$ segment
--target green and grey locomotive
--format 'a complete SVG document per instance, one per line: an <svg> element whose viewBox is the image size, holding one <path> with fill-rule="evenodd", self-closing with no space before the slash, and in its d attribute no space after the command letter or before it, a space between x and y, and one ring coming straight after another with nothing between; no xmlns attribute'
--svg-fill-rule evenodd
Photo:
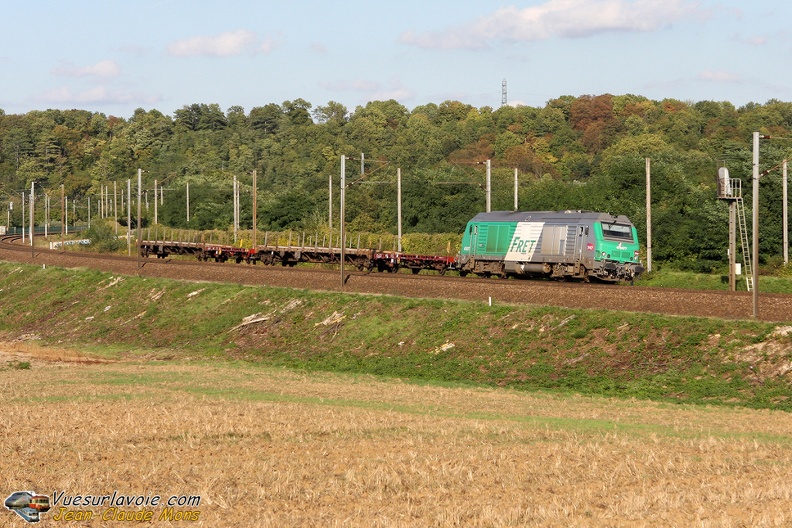
<svg viewBox="0 0 792 528"><path fill-rule="evenodd" d="M463 234L460 253L456 257L455 266L463 276L470 273L482 276L540 276L557 279L599 280L607 282L632 281L644 270L640 260L640 248L636 229L626 216L587 211L568 210L564 211L505 212L501 211L479 214L469 221Z"/></svg>

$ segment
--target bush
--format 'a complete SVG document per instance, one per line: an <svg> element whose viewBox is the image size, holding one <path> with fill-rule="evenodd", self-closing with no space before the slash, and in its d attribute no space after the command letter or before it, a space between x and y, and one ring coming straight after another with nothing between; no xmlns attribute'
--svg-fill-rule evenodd
<svg viewBox="0 0 792 528"><path fill-rule="evenodd" d="M117 237L114 230L107 221L94 221L86 233L86 238L91 239L91 244L98 252L115 252L121 250L125 244L122 240Z"/></svg>

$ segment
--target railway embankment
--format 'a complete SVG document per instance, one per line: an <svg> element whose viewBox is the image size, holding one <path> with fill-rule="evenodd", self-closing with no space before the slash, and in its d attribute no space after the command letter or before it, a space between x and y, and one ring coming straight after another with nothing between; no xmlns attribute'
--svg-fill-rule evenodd
<svg viewBox="0 0 792 528"><path fill-rule="evenodd" d="M700 404L734 405L792 410L792 327L772 322L672 316L632 312L508 304L317 291L302 289L189 281L13 263L0 263L0 336L5 352L15 353L14 364L27 363L35 370L39 355L23 360L31 342L39 349L68 350L83 360L246 362L279 367L379 375L426 383L474 384L532 391L553 391ZM0 368L13 368L11 363L0 358Z"/></svg>

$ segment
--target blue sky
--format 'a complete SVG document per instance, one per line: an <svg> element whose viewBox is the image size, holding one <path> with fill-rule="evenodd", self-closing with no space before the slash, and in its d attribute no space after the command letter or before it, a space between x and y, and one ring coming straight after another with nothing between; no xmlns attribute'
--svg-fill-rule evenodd
<svg viewBox="0 0 792 528"><path fill-rule="evenodd" d="M245 109L302 98L316 107L335 100L351 110L372 100L395 99L410 109L423 104L457 100L478 107L500 107L504 78L509 102L541 107L549 100L562 95L637 94L657 100L665 99L730 101L738 107L750 102L792 99L792 35L788 29L792 14L792 1L779 0L539 0L507 2L475 0L335 0L224 0L73 0L69 2L0 0L0 108L8 114L53 108L78 108L128 118L136 108L156 109L166 114L192 103L217 103L224 110L235 104Z"/></svg>

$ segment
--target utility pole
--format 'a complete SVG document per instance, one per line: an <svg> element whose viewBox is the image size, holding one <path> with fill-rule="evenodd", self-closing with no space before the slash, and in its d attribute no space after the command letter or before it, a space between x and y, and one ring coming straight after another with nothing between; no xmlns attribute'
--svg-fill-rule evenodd
<svg viewBox="0 0 792 528"><path fill-rule="evenodd" d="M753 242L752 291L753 318L758 318L758 265L759 247L758 249L759 233L758 208L759 204L759 132L753 132L753 139L752 174L752 222Z"/></svg>
<svg viewBox="0 0 792 528"><path fill-rule="evenodd" d="M345 283L345 272L344 268L345 260L345 191L345 168L346 156L341 154L340 195L340 259L341 281L341 289L343 290Z"/></svg>
<svg viewBox="0 0 792 528"><path fill-rule="evenodd" d="M64 232L65 224L64 220L65 216L65 191L64 184L61 184L61 250L63 250L65 241L64 240Z"/></svg>
<svg viewBox="0 0 792 528"><path fill-rule="evenodd" d="M127 179L127 234L128 252L128 256L131 256L131 179Z"/></svg>
<svg viewBox="0 0 792 528"><path fill-rule="evenodd" d="M34 243L34 198L35 194L34 187L35 183L31 181L30 202L30 234L31 256L33 257L35 256Z"/></svg>
<svg viewBox="0 0 792 528"><path fill-rule="evenodd" d="M647 243L646 241L647 255L647 265L646 269L648 273L652 271L652 254L651 205L651 162L649 157L645 158L646 182L646 208L647 214L646 223Z"/></svg>
<svg viewBox="0 0 792 528"><path fill-rule="evenodd" d="M142 193L142 169L138 168L138 186L137 209L137 246L136 250L137 256L137 265L138 271L140 268L140 249L142 240L141 239L141 221Z"/></svg>
<svg viewBox="0 0 792 528"><path fill-rule="evenodd" d="M118 235L118 222L117 199L117 183L118 182L114 181L113 208L114 214L115 234Z"/></svg>
<svg viewBox="0 0 792 528"><path fill-rule="evenodd" d="M782 211L783 223L783 247L784 265L788 265L788 207L787 203L788 195L788 181L787 162L786 158L783 162L783 167L782 171L783 179L782 183L783 191L783 207Z"/></svg>
<svg viewBox="0 0 792 528"><path fill-rule="evenodd" d="M486 212L491 212L491 160L487 158L486 163Z"/></svg>
<svg viewBox="0 0 792 528"><path fill-rule="evenodd" d="M154 183L154 224L157 225L158 223L158 202L157 185L157 181L155 178Z"/></svg>
<svg viewBox="0 0 792 528"><path fill-rule="evenodd" d="M397 218L397 247L399 252L403 251L402 250L402 191L401 170L399 167L397 170Z"/></svg>
<svg viewBox="0 0 792 528"><path fill-rule="evenodd" d="M257 192L257 171L258 170L254 169L252 174L253 178L253 184L252 217L253 227L252 240L254 251L257 247Z"/></svg>
<svg viewBox="0 0 792 528"><path fill-rule="evenodd" d="M514 168L514 212L518 211L518 184L519 186L518 179L518 168Z"/></svg>
<svg viewBox="0 0 792 528"><path fill-rule="evenodd" d="M239 214L238 187L237 178L235 174L233 177L233 185L232 189L233 199L233 240L235 244L237 241L237 232L239 219L238 212Z"/></svg>
<svg viewBox="0 0 792 528"><path fill-rule="evenodd" d="M329 199L328 201L329 205L328 226L330 230L332 230L333 224L333 217L332 213L333 205L333 190L332 173L329 178Z"/></svg>

